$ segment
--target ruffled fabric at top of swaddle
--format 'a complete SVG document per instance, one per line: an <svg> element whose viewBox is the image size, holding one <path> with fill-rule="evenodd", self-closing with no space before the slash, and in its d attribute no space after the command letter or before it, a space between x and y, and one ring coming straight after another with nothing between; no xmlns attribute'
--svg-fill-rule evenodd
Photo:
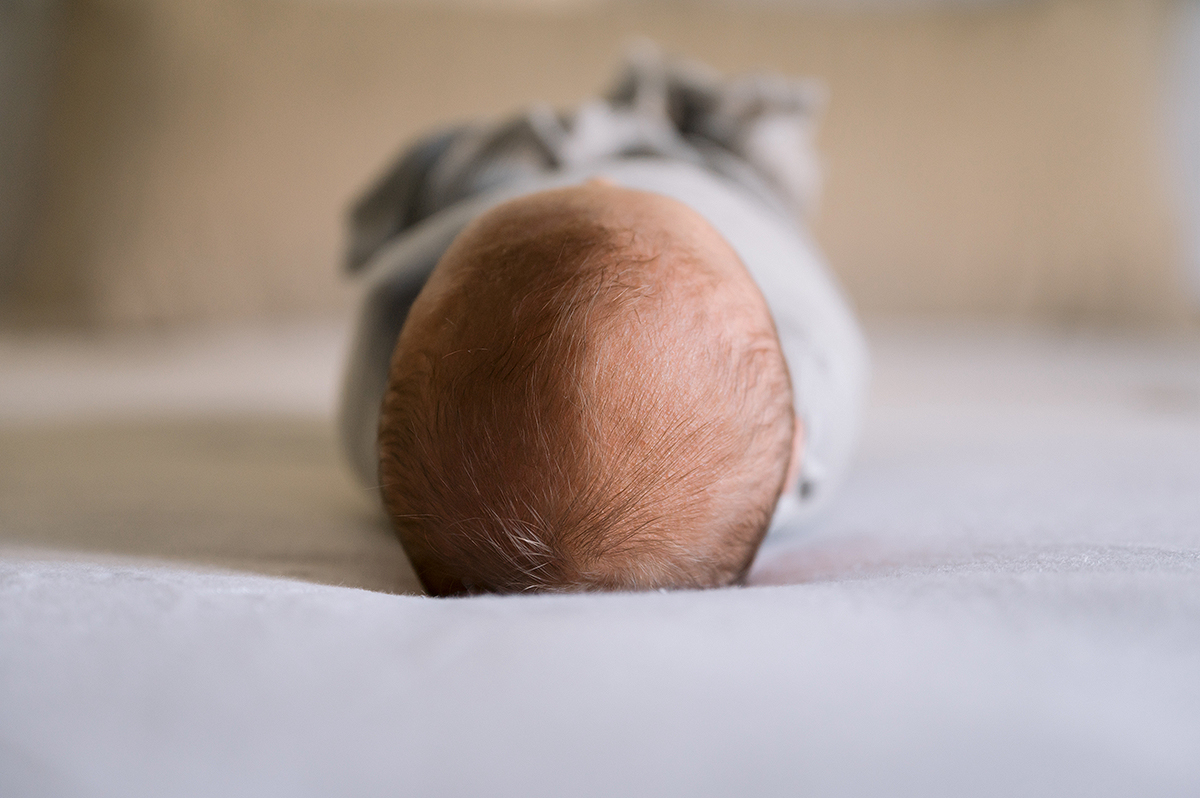
<svg viewBox="0 0 1200 798"><path fill-rule="evenodd" d="M628 157L660 157L696 164L734 181L779 213L794 219L806 219L814 209L820 188L820 167L812 144L823 93L817 84L762 73L724 82L718 74L698 62L665 58L654 45L644 41L631 49L618 80L605 97L586 101L572 112L560 113L541 103L505 123L464 125L443 131L416 143L353 208L346 266L351 272L362 268L383 245L408 228L464 199L534 176L584 167L597 162Z"/></svg>

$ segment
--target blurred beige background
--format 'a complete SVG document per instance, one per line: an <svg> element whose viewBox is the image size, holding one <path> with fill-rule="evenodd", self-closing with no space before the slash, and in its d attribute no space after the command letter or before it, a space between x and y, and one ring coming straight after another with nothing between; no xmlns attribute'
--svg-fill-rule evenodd
<svg viewBox="0 0 1200 798"><path fill-rule="evenodd" d="M45 105L39 152L20 161L40 164L30 214L0 304L7 327L76 324L117 327L344 314L355 293L338 272L344 207L411 137L455 120L504 114L539 99L566 107L605 87L629 37L647 35L672 52L701 59L729 74L765 69L822 79L831 93L820 139L828 180L815 234L864 316L937 315L1012 318L1046 322L1189 326L1198 318L1183 278L1180 226L1161 129L1166 45L1177 5L1169 0L1049 0L1014 2L872 4L822 3L638 3L538 0L459 3L309 0L71 0L43 14L59 34Z"/></svg>

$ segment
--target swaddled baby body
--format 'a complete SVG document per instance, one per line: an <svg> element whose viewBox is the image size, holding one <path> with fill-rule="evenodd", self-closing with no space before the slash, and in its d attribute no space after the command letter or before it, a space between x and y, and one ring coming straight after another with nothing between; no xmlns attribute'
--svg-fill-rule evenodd
<svg viewBox="0 0 1200 798"><path fill-rule="evenodd" d="M379 486L384 505L425 588L436 595L484 591L637 589L724 586L744 577L767 530L797 519L829 488L848 455L865 384L865 353L854 320L788 211L805 201L802 136L811 98L804 88L765 77L726 85L695 66L642 57L610 96L563 118L536 111L502 127L454 130L416 146L356 208L351 268L366 267L369 288L343 400L342 434L361 478Z"/></svg>

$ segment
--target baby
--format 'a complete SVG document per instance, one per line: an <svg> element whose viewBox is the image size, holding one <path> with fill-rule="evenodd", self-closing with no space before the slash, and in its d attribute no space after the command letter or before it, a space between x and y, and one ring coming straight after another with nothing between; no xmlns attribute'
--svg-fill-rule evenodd
<svg viewBox="0 0 1200 798"><path fill-rule="evenodd" d="M485 591L645 589L728 585L744 578L768 529L795 521L825 493L848 455L865 384L865 350L851 315L792 216L806 209L813 175L805 139L814 103L810 89L774 78L755 78L726 84L699 68L643 53L611 94L565 117L538 109L499 128L459 128L420 143L356 206L349 266L368 272L367 300L348 374L341 421L344 440L361 479L380 488L384 505L423 585L434 596Z"/></svg>

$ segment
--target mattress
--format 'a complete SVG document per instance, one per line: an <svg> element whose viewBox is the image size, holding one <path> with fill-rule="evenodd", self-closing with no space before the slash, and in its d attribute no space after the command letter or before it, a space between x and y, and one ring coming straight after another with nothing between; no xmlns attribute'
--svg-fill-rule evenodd
<svg viewBox="0 0 1200 798"><path fill-rule="evenodd" d="M331 413L346 331L335 323L156 337L0 338L0 794L7 796L311 795L716 796L1200 795L1200 338L974 326L882 327L871 330L875 368L873 396L855 469L819 519L768 540L746 586L714 591L432 599L424 597L370 495L354 486L333 442Z"/></svg>

